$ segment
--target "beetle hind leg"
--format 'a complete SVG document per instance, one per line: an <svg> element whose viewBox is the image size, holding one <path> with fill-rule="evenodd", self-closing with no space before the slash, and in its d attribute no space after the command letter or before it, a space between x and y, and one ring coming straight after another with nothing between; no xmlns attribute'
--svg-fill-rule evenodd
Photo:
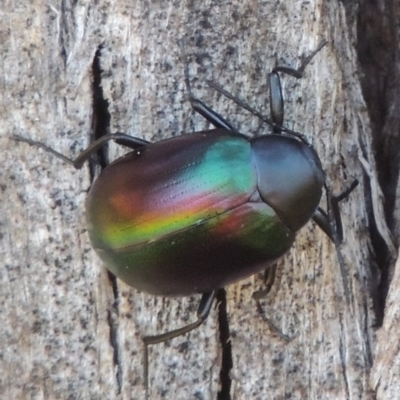
<svg viewBox="0 0 400 400"><path fill-rule="evenodd" d="M252 296L256 303L256 307L258 312L264 321L268 326L270 330L282 339L287 343L292 340L286 335L277 327L274 324L267 316L261 304L260 300L266 298L270 292L275 282L276 274L277 264L273 264L265 270L264 280L265 282L265 289L254 292Z"/></svg>
<svg viewBox="0 0 400 400"><path fill-rule="evenodd" d="M18 135L14 135L11 139L41 148L47 152L52 154L78 169L80 169L83 165L92 155L109 141L114 140L118 144L135 149L141 148L150 142L139 138L133 137L123 133L115 133L113 134L107 134L101 137L92 143L83 151L80 154L76 159L70 159L61 153L42 143L34 140L28 139Z"/></svg>
<svg viewBox="0 0 400 400"><path fill-rule="evenodd" d="M148 346L160 343L165 342L176 337L183 335L195 329L201 325L207 318L209 314L214 300L216 295L216 291L212 291L203 294L198 307L197 314L197 320L189 325L164 333L152 336L147 336L143 337L144 349L144 378L145 382L146 392L148 391L148 372L149 368L148 355Z"/></svg>

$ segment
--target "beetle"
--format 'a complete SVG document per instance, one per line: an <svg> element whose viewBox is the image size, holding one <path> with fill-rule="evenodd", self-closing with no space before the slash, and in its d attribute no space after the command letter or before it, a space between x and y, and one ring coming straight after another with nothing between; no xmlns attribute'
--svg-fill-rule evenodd
<svg viewBox="0 0 400 400"><path fill-rule="evenodd" d="M186 65L185 76L192 107L212 123L215 129L187 134L153 143L121 133L108 134L94 142L74 161L40 143L17 136L16 140L39 146L79 168L95 152L111 139L134 150L115 161L105 168L90 189L86 202L88 232L94 249L110 271L129 285L139 290L162 296L182 296L202 294L196 321L188 326L158 335L143 338L146 345L162 342L187 332L199 326L208 316L217 289L247 277L271 265L291 248L297 232L312 218L332 237L329 219L318 207L325 183L325 177L318 154L302 135L283 128L283 100L278 72L299 73L324 45L324 41L298 70L275 68L269 78L271 97L271 120L266 119L274 128L273 134L250 138L240 133L227 121L192 95Z"/></svg>

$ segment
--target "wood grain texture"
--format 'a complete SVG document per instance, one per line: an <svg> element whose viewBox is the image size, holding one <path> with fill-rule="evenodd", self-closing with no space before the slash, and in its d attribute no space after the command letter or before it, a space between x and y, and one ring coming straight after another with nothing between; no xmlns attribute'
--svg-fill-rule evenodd
<svg viewBox="0 0 400 400"><path fill-rule="evenodd" d="M393 260L397 254L384 216L384 193L380 190L374 152L370 118L361 87L358 59L356 21L339 1L295 1L197 2L172 0L168 2L107 1L90 2L5 2L0 13L1 82L0 101L1 190L0 235L0 298L2 303L0 330L0 397L7 399L145 399L142 337L183 326L194 319L199 296L179 299L159 298L138 292L109 276L92 250L85 227L84 202L95 169L76 170L43 151L11 139L16 134L38 140L73 158L92 141L93 132L120 131L152 141L207 128L208 124L191 111L184 88L182 51L176 40L184 38L194 94L223 115L243 133L254 134L260 130L259 121L205 85L209 78L268 115L266 75L277 62L297 67L301 55L310 53L323 38L329 42L307 68L303 80L283 76L287 127L306 134L319 153L331 188L337 194L356 177L361 184L341 205L345 238L341 247L351 299L347 302L336 249L312 222L300 232L293 250L279 262L277 283L262 304L265 314L291 339L288 344L270 330L257 311L252 293L265 287L262 274L227 288L227 309L233 365L219 384L223 353L219 336L218 309L214 309L204 326L184 336L150 348L149 399L375 399L378 381L386 381L392 393L400 393L397 368L388 379L384 371L398 359L398 330L395 326L398 304L395 287L390 292L386 315L394 315L376 338L371 282L377 278L370 228L372 224ZM109 159L114 159L122 149L110 144ZM370 381L375 357L379 365ZM397 282L399 266L397 262L393 283ZM379 399L391 399L382 391Z"/></svg>

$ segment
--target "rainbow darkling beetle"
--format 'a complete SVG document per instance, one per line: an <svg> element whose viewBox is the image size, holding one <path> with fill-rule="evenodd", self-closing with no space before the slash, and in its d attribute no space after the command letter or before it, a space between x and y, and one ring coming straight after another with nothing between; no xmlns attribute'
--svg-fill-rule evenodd
<svg viewBox="0 0 400 400"><path fill-rule="evenodd" d="M218 289L265 269L288 251L294 242L297 231L311 219L315 220L332 239L332 229L327 215L318 208L325 182L325 178L318 155L304 137L283 127L283 102L278 71L300 76L312 57L325 45L325 41L303 63L299 70L282 67L275 68L269 78L270 87L271 119L262 118L272 125L274 133L253 138L249 138L240 133L219 115L191 95L186 64L185 78L193 108L211 122L216 129L187 134L150 144L144 140L119 133L106 135L95 142L74 161L40 143L19 137L15 139L39 146L79 168L95 152L111 139L134 150L130 153L116 160L105 169L91 187L86 202L87 224L92 245L109 270L129 285L139 290L162 296L183 296L202 293L197 321L180 329L143 339L146 345L162 342L187 332L199 326L207 317Z"/></svg>

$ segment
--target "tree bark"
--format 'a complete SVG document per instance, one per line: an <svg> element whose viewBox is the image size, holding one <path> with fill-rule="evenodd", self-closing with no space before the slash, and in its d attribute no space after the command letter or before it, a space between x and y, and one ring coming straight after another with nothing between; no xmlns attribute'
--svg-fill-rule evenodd
<svg viewBox="0 0 400 400"><path fill-rule="evenodd" d="M11 139L14 134L42 142L73 159L95 138L109 132L122 132L151 141L210 128L209 124L191 110L184 82L184 64L187 57L193 94L225 117L244 134L270 133L269 127L207 86L206 79L212 80L268 116L268 90L266 76L277 63L298 67L302 56L310 54L323 39L329 41L306 68L303 79L284 76L285 126L306 135L318 151L331 191L337 194L357 178L360 184L340 205L345 240L338 249L312 222L301 230L291 251L278 262L277 282L260 305L268 319L291 339L287 342L270 328L260 314L251 295L265 286L263 273L226 288L207 321L193 332L149 349L149 399L173 399L394 399L400 391L398 315L400 309L396 287L400 272L400 262L395 263L399 238L399 131L398 127L399 81L399 6L388 1L377 4L377 12L363 19L371 11L367 2L347 3L332 1L285 1L207 2L177 1L161 2L129 1L67 2L5 2L1 12L1 124L0 131L1 156L0 253L4 264L0 271L2 313L0 328L0 396L6 399L146 399L142 337L175 329L193 321L200 296L174 299L157 297L138 292L107 273L91 247L85 226L84 202L88 189L100 170L93 162L78 171L45 151ZM389 29L391 38L384 50L386 80L395 80L390 90L377 78L378 62L368 83L365 32L372 36ZM111 143L105 157L114 159L125 150ZM367 94L369 85L379 88L380 97ZM370 23L373 17L387 19L377 27ZM185 40L185 58L177 40ZM376 115L378 105L388 111Z"/></svg>

